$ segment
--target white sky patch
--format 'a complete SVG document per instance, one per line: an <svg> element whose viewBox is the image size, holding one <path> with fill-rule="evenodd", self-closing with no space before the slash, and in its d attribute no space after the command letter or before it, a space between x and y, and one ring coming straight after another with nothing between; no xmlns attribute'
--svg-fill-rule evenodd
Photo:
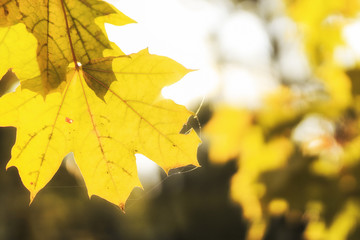
<svg viewBox="0 0 360 240"><path fill-rule="evenodd" d="M270 18L283 15L286 11L286 8L283 0L260 0L259 3L259 9L262 16L265 16Z"/></svg>
<svg viewBox="0 0 360 240"><path fill-rule="evenodd" d="M339 46L335 48L334 53L334 58L337 63L341 66L345 68L350 68L355 66L356 64L356 58L357 58L356 54L351 47L347 46Z"/></svg>
<svg viewBox="0 0 360 240"><path fill-rule="evenodd" d="M240 67L234 64L228 64L224 67L223 76L224 82L222 89L223 94L222 98L228 103L235 106L239 106L253 108L253 109L258 108L262 105L263 96L272 91L277 87L277 82L272 76L271 72L265 70L259 71L251 70L248 68Z"/></svg>
<svg viewBox="0 0 360 240"><path fill-rule="evenodd" d="M219 31L219 36L220 50L223 55L223 58L228 61L235 61L243 65L256 66L260 66L269 65L271 61L271 44L269 38L261 21L256 15L245 11L239 11L232 14Z"/></svg>
<svg viewBox="0 0 360 240"><path fill-rule="evenodd" d="M259 17L252 13L241 10L238 10L231 13L219 30L219 47L221 60L220 63L221 81L219 85L220 100L232 105L251 108L259 108L262 104L264 95L273 90L279 84L271 66L271 58L272 48L269 37L263 24Z"/></svg>
<svg viewBox="0 0 360 240"><path fill-rule="evenodd" d="M303 142L310 141L315 138L319 136L326 135L333 135L335 132L335 128L333 123L327 119L317 114L307 116L303 121L302 120L293 132L292 137L294 141L299 142Z"/></svg>
<svg viewBox="0 0 360 240"><path fill-rule="evenodd" d="M141 182L145 190L145 191L157 185L161 182L161 178L159 174L155 174L159 172L159 168L156 163L155 163L148 158L141 154L135 154L137 167L138 175ZM161 188L161 186L158 187Z"/></svg>
<svg viewBox="0 0 360 240"><path fill-rule="evenodd" d="M276 40L281 47L282 48L278 48L279 70L284 78L288 80L299 82L307 80L311 76L311 72L309 64L301 41L301 37L297 26L295 22L288 17L282 16L276 18L269 23L269 32Z"/></svg>
<svg viewBox="0 0 360 240"><path fill-rule="evenodd" d="M209 34L218 24L219 20L224 14L224 10L218 7L203 1L198 1L193 5L186 6L177 0L154 0L150 1L146 0L113 0L109 2L138 23L119 27L107 24L106 27L110 40L116 43L126 54L135 53L145 48L149 48L150 53L169 57L190 69L198 69L198 71L189 73L180 81L173 86L165 87L162 92L163 97L173 99L176 103L188 106L196 101L200 101L202 97L215 90L217 86L218 77L214 69L214 56L208 38Z"/></svg>
<svg viewBox="0 0 360 240"><path fill-rule="evenodd" d="M351 48L359 55L360 55L360 21L355 21L355 22L346 26L343 31L343 35L346 41Z"/></svg>
<svg viewBox="0 0 360 240"><path fill-rule="evenodd" d="M307 154L314 155L319 155L322 161L334 163L339 164L340 157L343 153L343 149L336 141L334 137L335 131L335 126L333 122L326 118L318 114L312 114L303 119L299 124L293 131L292 135L292 139L296 142L300 144L303 150Z"/></svg>
<svg viewBox="0 0 360 240"><path fill-rule="evenodd" d="M348 46L346 47L338 47L335 52L335 58L340 62L346 67L347 66L352 67L355 63L356 61L360 61L360 20L357 20L350 24L349 24L343 28L343 30L342 34L345 40L345 41Z"/></svg>

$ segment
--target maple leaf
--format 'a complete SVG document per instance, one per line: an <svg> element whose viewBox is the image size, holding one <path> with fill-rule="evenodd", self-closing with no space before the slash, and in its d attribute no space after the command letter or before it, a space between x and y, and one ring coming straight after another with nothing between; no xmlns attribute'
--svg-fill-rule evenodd
<svg viewBox="0 0 360 240"><path fill-rule="evenodd" d="M127 198L134 187L141 187L137 174L135 154L140 153L150 158L167 172L173 168L192 164L198 166L196 154L200 140L194 131L185 135L180 133L182 126L192 114L183 106L162 98L160 92L163 87L175 83L190 71L181 65L168 58L150 54L147 49L127 56L114 44L108 41L103 25L105 21L122 25L133 21L106 3L98 0L46 1L38 1L32 6L28 0L14 1L0 2L0 24L5 27L0 29L0 49L4 50L9 60L1 58L0 73L11 67L16 74L21 77L19 86L15 92L4 95L0 100L0 126L13 126L17 128L17 139L12 151L12 157L6 168L15 166L18 170L23 183L30 192L30 202L51 179L68 153L72 152L86 184L89 196L97 195L119 206L123 209ZM23 57L16 47L16 43L25 52ZM31 68L24 66L24 62L29 62ZM24 39L15 38L20 34L24 35ZM31 11L38 9L35 14ZM20 58L13 57L14 53Z"/></svg>

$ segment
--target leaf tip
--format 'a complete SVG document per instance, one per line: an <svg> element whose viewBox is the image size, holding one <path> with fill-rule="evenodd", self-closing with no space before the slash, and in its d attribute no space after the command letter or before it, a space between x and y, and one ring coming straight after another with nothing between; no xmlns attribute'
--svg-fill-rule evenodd
<svg viewBox="0 0 360 240"><path fill-rule="evenodd" d="M12 158L11 159L7 164L5 169L6 171L10 168L13 167L17 168L15 164L13 163Z"/></svg>
<svg viewBox="0 0 360 240"><path fill-rule="evenodd" d="M8 164L7 163L5 170L7 171L10 167L14 167L12 165Z"/></svg>
<svg viewBox="0 0 360 240"><path fill-rule="evenodd" d="M169 171L173 168L168 167L166 168L162 167L162 168L166 175L167 177L169 175Z"/></svg>
<svg viewBox="0 0 360 240"><path fill-rule="evenodd" d="M29 206L32 204L34 199L36 195L36 193L32 192L30 192L30 199Z"/></svg>
<svg viewBox="0 0 360 240"><path fill-rule="evenodd" d="M120 208L123 213L125 214L125 203L121 202L119 205Z"/></svg>
<svg viewBox="0 0 360 240"><path fill-rule="evenodd" d="M201 167L200 162L199 164L198 160L195 160L197 161L192 164L195 168L193 169Z"/></svg>
<svg viewBox="0 0 360 240"><path fill-rule="evenodd" d="M149 47L146 47L146 48L138 52L138 54L142 54L142 55L146 54L150 54Z"/></svg>
<svg viewBox="0 0 360 240"><path fill-rule="evenodd" d="M193 72L199 71L201 69L187 69L188 73Z"/></svg>

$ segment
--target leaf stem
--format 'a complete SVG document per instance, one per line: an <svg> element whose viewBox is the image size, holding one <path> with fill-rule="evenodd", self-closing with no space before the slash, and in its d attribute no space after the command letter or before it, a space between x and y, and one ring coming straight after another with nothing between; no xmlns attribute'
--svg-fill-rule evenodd
<svg viewBox="0 0 360 240"><path fill-rule="evenodd" d="M64 0L60 0L63 12L66 25L67 34L68 36L70 47L72 54L73 60L75 65L75 69L78 70L80 69L80 65L79 67L75 54L72 41L70 33L69 26L68 22L65 8L64 4Z"/></svg>

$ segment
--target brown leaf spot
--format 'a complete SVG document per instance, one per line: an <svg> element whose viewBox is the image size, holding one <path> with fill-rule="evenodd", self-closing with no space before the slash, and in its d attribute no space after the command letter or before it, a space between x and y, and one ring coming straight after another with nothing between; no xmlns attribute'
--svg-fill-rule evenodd
<svg viewBox="0 0 360 240"><path fill-rule="evenodd" d="M69 123L69 124L73 123L73 120L67 117L65 118L65 122Z"/></svg>

